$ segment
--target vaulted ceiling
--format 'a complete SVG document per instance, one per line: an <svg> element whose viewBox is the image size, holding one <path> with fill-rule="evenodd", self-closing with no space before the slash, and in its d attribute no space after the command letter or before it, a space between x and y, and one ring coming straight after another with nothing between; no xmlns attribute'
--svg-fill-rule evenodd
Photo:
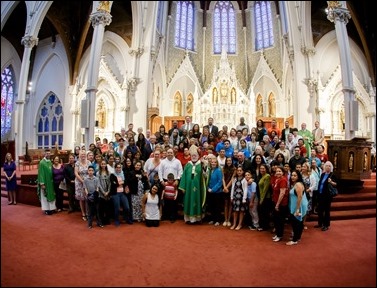
<svg viewBox="0 0 377 288"><path fill-rule="evenodd" d="M63 42L68 55L72 82L75 78L80 60L85 50L89 47L92 37L93 29L89 21L89 17L92 10L93 1L83 0L81 1L67 1L69 2L54 1L49 10L42 24L38 37L40 41L49 38L53 41L57 34L60 36ZM351 18L347 25L347 29L348 33L364 52L367 58L371 75L374 75L373 83L375 83L376 49L375 29L372 20L375 16L373 11L367 1L346 1L351 14ZM113 5L111 10L112 18L112 23L104 29L114 32L120 36L130 45L132 41L132 18L131 1L113 1ZM26 7L24 3L20 1L5 25L2 31L2 36L12 43L22 60L23 48L21 44L21 40L25 33L26 19ZM317 43L321 37L334 28L334 24L329 21L324 10L327 6L327 1L311 1L312 9L312 26L314 43ZM201 10L208 10L211 1L199 1ZM248 5L248 1L237 1L241 10L245 10ZM278 1L274 1L277 6L278 8ZM170 8L172 1L169 1ZM205 25L205 19L202 24Z"/></svg>

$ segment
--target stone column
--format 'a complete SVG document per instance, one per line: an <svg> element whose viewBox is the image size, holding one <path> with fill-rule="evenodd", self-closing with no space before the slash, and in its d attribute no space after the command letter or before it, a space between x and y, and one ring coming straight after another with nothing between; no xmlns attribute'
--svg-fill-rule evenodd
<svg viewBox="0 0 377 288"><path fill-rule="evenodd" d="M15 109L15 141L16 145L15 150L15 160L20 155L25 154L23 148L24 142L25 142L23 130L24 118L26 121L30 121L24 117L24 113L27 84L28 79L28 75L30 64L30 60L31 52L33 47L38 44L38 39L33 36L27 35L22 38L21 43L25 46L23 55L18 88L18 97L15 103L17 104L17 109Z"/></svg>
<svg viewBox="0 0 377 288"><path fill-rule="evenodd" d="M353 84L351 56L349 42L346 26L351 17L346 5L346 1L328 1L327 19L334 22L339 50L343 89L344 96L345 118L345 141L354 138L355 132L358 128L358 107L357 102L355 99L355 92Z"/></svg>
<svg viewBox="0 0 377 288"><path fill-rule="evenodd" d="M94 29L93 34L88 71L88 85L86 91L86 98L89 103L89 128L85 128L85 143L88 148L89 144L94 142L95 114L95 104L97 88L100 62L105 26L110 24L112 16L110 14L108 10L98 8L96 12L92 13L90 16L90 20Z"/></svg>

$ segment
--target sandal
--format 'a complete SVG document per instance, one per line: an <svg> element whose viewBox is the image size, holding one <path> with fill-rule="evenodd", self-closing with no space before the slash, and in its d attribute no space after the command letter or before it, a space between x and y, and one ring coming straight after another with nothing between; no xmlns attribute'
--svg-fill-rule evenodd
<svg viewBox="0 0 377 288"><path fill-rule="evenodd" d="M87 217L84 215L83 214L82 219L83 221L87 221Z"/></svg>

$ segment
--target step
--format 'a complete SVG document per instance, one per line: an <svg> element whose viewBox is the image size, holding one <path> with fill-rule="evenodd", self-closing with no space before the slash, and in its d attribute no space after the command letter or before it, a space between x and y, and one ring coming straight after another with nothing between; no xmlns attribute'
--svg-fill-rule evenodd
<svg viewBox="0 0 377 288"><path fill-rule="evenodd" d="M376 209L362 209L360 210L356 210L336 211L331 211L330 214L330 219L333 220L346 220L350 219L371 218L375 218L376 216ZM306 222L318 221L318 215L313 214L306 218Z"/></svg>
<svg viewBox="0 0 377 288"><path fill-rule="evenodd" d="M345 201L333 202L331 205L331 211L351 210L371 209L376 208L376 200L368 200L366 201Z"/></svg>
<svg viewBox="0 0 377 288"><path fill-rule="evenodd" d="M376 193L362 192L358 193L346 194L340 194L333 198L332 202L334 203L337 202L346 202L353 201L351 202L358 201L376 200Z"/></svg>

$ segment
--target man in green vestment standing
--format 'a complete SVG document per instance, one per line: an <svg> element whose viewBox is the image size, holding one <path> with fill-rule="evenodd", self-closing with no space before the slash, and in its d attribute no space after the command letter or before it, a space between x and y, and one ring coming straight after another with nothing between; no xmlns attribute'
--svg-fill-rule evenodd
<svg viewBox="0 0 377 288"><path fill-rule="evenodd" d="M298 131L298 135L299 135L303 138L304 142L304 145L306 149L307 153L307 157L309 157L309 156L311 149L313 141L313 136L312 132L307 129L306 128L306 123L302 123L301 126L301 130Z"/></svg>
<svg viewBox="0 0 377 288"><path fill-rule="evenodd" d="M46 215L51 215L56 210L55 199L56 199L55 194L53 183L52 163L50 159L51 153L49 149L46 149L44 158L39 162L38 169L38 187L41 204L41 208Z"/></svg>
<svg viewBox="0 0 377 288"><path fill-rule="evenodd" d="M206 195L205 174L203 171L204 164L199 160L199 155L197 151L193 151L191 154L191 160L185 165L180 181L179 188L184 194L183 208L184 212L184 221L188 224L200 223L204 217L204 207L206 199Z"/></svg>

